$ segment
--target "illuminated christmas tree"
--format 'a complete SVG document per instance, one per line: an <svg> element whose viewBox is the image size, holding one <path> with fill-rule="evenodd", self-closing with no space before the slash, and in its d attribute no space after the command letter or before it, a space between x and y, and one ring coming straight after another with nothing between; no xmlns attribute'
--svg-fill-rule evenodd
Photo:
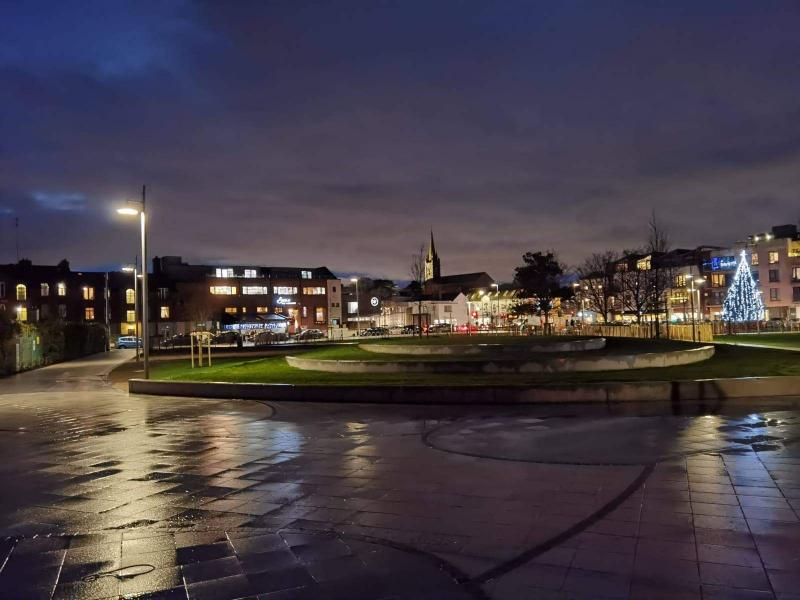
<svg viewBox="0 0 800 600"><path fill-rule="evenodd" d="M724 302L722 316L723 321L741 322L759 321L764 319L764 306L746 258L745 252L743 249L737 269Z"/></svg>

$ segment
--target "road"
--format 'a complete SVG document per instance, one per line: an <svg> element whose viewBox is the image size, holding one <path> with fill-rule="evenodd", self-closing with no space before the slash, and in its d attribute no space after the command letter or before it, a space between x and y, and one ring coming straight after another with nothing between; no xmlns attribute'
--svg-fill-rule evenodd
<svg viewBox="0 0 800 600"><path fill-rule="evenodd" d="M658 407L420 407L283 403L130 396L107 383L108 372L133 352L117 351L0 380L0 566L0 598L303 599L730 598L800 598L800 415L794 402L771 406L766 398L719 411L710 406L679 416Z"/></svg>

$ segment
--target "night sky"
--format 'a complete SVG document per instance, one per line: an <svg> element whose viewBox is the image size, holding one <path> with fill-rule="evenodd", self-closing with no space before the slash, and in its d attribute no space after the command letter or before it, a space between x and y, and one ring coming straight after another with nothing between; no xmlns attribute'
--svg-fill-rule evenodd
<svg viewBox="0 0 800 600"><path fill-rule="evenodd" d="M673 1L356 1L170 2L166 1L0 2L0 262L14 261L13 218L20 217L22 256L50 265L65 257L76 267L112 267L133 259L137 229L114 214L114 203L138 195L142 182L150 187L152 254L179 254L195 262L329 267L335 271L407 279L409 257L434 228L444 274L485 270L498 279L508 279L524 251L554 248L565 262L575 264L591 251L637 246L645 240L647 219L654 207L670 228L674 245L725 244L800 216L800 6L797 2Z"/></svg>

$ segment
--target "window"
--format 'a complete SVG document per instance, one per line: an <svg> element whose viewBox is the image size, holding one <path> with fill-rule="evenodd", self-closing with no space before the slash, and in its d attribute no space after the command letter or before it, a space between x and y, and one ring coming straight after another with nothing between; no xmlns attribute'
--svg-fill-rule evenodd
<svg viewBox="0 0 800 600"><path fill-rule="evenodd" d="M23 306L21 306L17 308L17 319L22 322L24 322L28 320L28 316L27 307Z"/></svg>
<svg viewBox="0 0 800 600"><path fill-rule="evenodd" d="M302 309L302 315L303 317L307 317L308 315L308 308L305 306L303 306Z"/></svg>
<svg viewBox="0 0 800 600"><path fill-rule="evenodd" d="M170 307L168 306L161 306L160 309L160 316L162 319L166 319L170 318Z"/></svg>
<svg viewBox="0 0 800 600"><path fill-rule="evenodd" d="M793 287L793 302L800 302L800 287Z"/></svg>
<svg viewBox="0 0 800 600"><path fill-rule="evenodd" d="M136 314L134 310L127 310L126 313L126 322L131 323L135 323L136 321Z"/></svg>
<svg viewBox="0 0 800 600"><path fill-rule="evenodd" d="M66 284L62 282L57 284L57 295L61 297L67 296L66 295L66 290L67 292Z"/></svg>
<svg viewBox="0 0 800 600"><path fill-rule="evenodd" d="M646 257L641 259L637 261L637 270L651 270L651 256Z"/></svg>
<svg viewBox="0 0 800 600"><path fill-rule="evenodd" d="M284 311L285 310L281 307L277 307L274 309L274 313L277 314L282 314Z"/></svg>
<svg viewBox="0 0 800 600"><path fill-rule="evenodd" d="M779 299L779 288L770 288L770 300L773 301L778 301Z"/></svg>
<svg viewBox="0 0 800 600"><path fill-rule="evenodd" d="M758 266L759 264L759 260L757 252L753 252L751 256L751 265L754 266Z"/></svg>
<svg viewBox="0 0 800 600"><path fill-rule="evenodd" d="M301 270L301 278L304 279L311 279L312 277L312 272L307 270Z"/></svg>
<svg viewBox="0 0 800 600"><path fill-rule="evenodd" d="M234 277L234 273L233 268L215 268L215 276L223 278L228 277Z"/></svg>
<svg viewBox="0 0 800 600"><path fill-rule="evenodd" d="M295 308L287 308L287 315L289 318L293 318L295 317L297 313L297 309Z"/></svg>
<svg viewBox="0 0 800 600"><path fill-rule="evenodd" d="M792 270L792 280L795 281L800 281L800 267L793 267Z"/></svg>
<svg viewBox="0 0 800 600"><path fill-rule="evenodd" d="M445 305L443 308L445 313L452 313L452 306L448 305Z"/></svg>
<svg viewBox="0 0 800 600"><path fill-rule="evenodd" d="M49 296L49 291L50 291L48 283L41 283L40 286L40 296L45 297Z"/></svg>
<svg viewBox="0 0 800 600"><path fill-rule="evenodd" d="M18 284L16 287L16 300L21 301L26 300L27 294L26 286L23 284Z"/></svg>
<svg viewBox="0 0 800 600"><path fill-rule="evenodd" d="M0 282L0 298L4 298L6 289L5 288L5 282Z"/></svg>
<svg viewBox="0 0 800 600"><path fill-rule="evenodd" d="M264 306L257 306L256 309L256 313L268 313L268 307Z"/></svg>
<svg viewBox="0 0 800 600"><path fill-rule="evenodd" d="M230 314L237 314L237 307L226 307L224 310L225 313Z"/></svg>
<svg viewBox="0 0 800 600"><path fill-rule="evenodd" d="M327 292L325 287L303 287L303 294L308 295L323 295Z"/></svg>
<svg viewBox="0 0 800 600"><path fill-rule="evenodd" d="M83 288L83 299L86 300L94 300L95 295L94 292L94 287L86 286L84 287Z"/></svg>
<svg viewBox="0 0 800 600"><path fill-rule="evenodd" d="M325 320L325 309L322 307L316 307L315 310L315 322L318 323L323 323Z"/></svg>
<svg viewBox="0 0 800 600"><path fill-rule="evenodd" d="M688 295L685 291L680 291L675 293L671 296L671 300L673 304L682 304L688 301Z"/></svg>
<svg viewBox="0 0 800 600"><path fill-rule="evenodd" d="M350 301L347 303L348 309L348 314L356 314L358 311L358 302L354 301Z"/></svg>
<svg viewBox="0 0 800 600"><path fill-rule="evenodd" d="M711 287L725 287L726 283L726 277L724 273L713 273L711 276Z"/></svg>
<svg viewBox="0 0 800 600"><path fill-rule="evenodd" d="M58 312L59 318L64 319L66 318L67 314L67 309L66 305L62 304L58 304Z"/></svg>
<svg viewBox="0 0 800 600"><path fill-rule="evenodd" d="M779 271L776 269L770 269L768 273L769 277L769 282L779 282L780 280L779 275Z"/></svg>
<svg viewBox="0 0 800 600"><path fill-rule="evenodd" d="M158 289L158 297L161 299L165 299L167 298L169 294L169 289L167 288L161 287L159 288Z"/></svg>
<svg viewBox="0 0 800 600"><path fill-rule="evenodd" d="M244 277L247 278L256 278L257 276L257 270L255 269L245 269L244 272Z"/></svg>
<svg viewBox="0 0 800 600"><path fill-rule="evenodd" d="M779 261L779 252L777 251L770 251L768 254L768 260L769 264L777 264Z"/></svg>
<svg viewBox="0 0 800 600"><path fill-rule="evenodd" d="M125 292L126 303L129 304L134 304L135 302L135 293L134 289L128 288Z"/></svg>
<svg viewBox="0 0 800 600"><path fill-rule="evenodd" d="M242 286L242 294L247 295L267 295L269 292L268 286Z"/></svg>
<svg viewBox="0 0 800 600"><path fill-rule="evenodd" d="M273 286L273 293L275 294L288 295L297 294L297 287L289 286Z"/></svg>
<svg viewBox="0 0 800 600"><path fill-rule="evenodd" d="M685 275L679 275L675 277L675 287L685 287L686 283L686 280Z"/></svg>
<svg viewBox="0 0 800 600"><path fill-rule="evenodd" d="M85 310L85 320L94 320L95 318L95 312L94 307L86 307Z"/></svg>
<svg viewBox="0 0 800 600"><path fill-rule="evenodd" d="M236 295L237 291L236 286L210 286L210 293L213 295Z"/></svg>
<svg viewBox="0 0 800 600"><path fill-rule="evenodd" d="M337 291L336 286L332 286L332 293L335 293Z"/></svg>

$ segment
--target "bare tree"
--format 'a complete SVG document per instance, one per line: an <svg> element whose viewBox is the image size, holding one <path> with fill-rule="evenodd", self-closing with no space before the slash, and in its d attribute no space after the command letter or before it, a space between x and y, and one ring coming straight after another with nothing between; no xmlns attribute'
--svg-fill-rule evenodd
<svg viewBox="0 0 800 600"><path fill-rule="evenodd" d="M650 267L647 263L647 255L643 255L640 251L630 250L623 250L624 262L619 274L619 283L622 294L622 306L624 310L635 315L636 322L640 324L642 316L646 309L650 298Z"/></svg>
<svg viewBox="0 0 800 600"><path fill-rule="evenodd" d="M655 317L655 336L660 338L660 323L659 316L662 310L665 309L667 300L666 295L673 277L672 267L664 259L664 255L670 250L670 238L668 230L658 218L654 209L649 222L648 231L647 251L651 254L651 266L649 292L649 306Z"/></svg>
<svg viewBox="0 0 800 600"><path fill-rule="evenodd" d="M409 287L413 287L413 292L418 305L419 335L422 338L422 303L424 291L426 258L426 251L424 245L420 245L419 250L412 255L409 270L409 274L411 279L411 283Z"/></svg>
<svg viewBox="0 0 800 600"><path fill-rule="evenodd" d="M620 278L617 266L620 256L616 251L606 250L605 252L591 254L577 270L581 282L580 297L584 299L591 310L602 314L604 322L608 322L608 316L613 307L613 301L620 291Z"/></svg>

